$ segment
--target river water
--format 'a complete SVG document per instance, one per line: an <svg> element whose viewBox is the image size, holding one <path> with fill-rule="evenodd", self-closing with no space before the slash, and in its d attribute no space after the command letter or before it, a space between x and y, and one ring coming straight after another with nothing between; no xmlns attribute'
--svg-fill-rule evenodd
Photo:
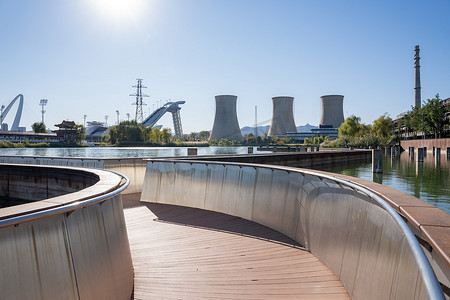
<svg viewBox="0 0 450 300"><path fill-rule="evenodd" d="M422 200L431 203L450 214L450 161L444 152L439 161L429 151L423 162L418 162L405 151L400 156L394 157L387 155L383 159L383 174L373 174L371 163L361 163L320 168L321 170L343 174L369 180L392 187L396 189L412 195ZM101 158L151 157L164 156L187 156L187 147L135 148L131 147L127 148L107 147L85 147L83 148L14 148L0 149L0 155L25 156L68 157ZM248 153L248 147L198 147L198 155L243 154ZM255 146L254 152L258 153Z"/></svg>
<svg viewBox="0 0 450 300"><path fill-rule="evenodd" d="M422 163L418 162L416 157L412 156L406 151L399 156L393 158L389 155L385 155L383 161L383 173L372 173L372 163L360 163L320 168L322 170L342 174L372 181L385 185L414 196L435 206L450 214L450 158L447 158L445 152L441 154L441 158L437 160L430 150Z"/></svg>
<svg viewBox="0 0 450 300"><path fill-rule="evenodd" d="M139 157L154 157L177 156L187 156L187 147L83 147L81 148L10 148L0 149L0 155L17 156L34 156L57 157L69 157L92 158L116 158ZM198 150L198 155L209 155L232 154L244 154L248 153L248 147L196 147ZM256 148L254 146L254 152L257 153Z"/></svg>

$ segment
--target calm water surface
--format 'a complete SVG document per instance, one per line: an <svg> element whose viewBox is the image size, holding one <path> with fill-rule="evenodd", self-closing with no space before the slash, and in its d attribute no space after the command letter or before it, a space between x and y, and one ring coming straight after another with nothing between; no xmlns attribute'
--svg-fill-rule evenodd
<svg viewBox="0 0 450 300"><path fill-rule="evenodd" d="M138 157L187 156L187 147L119 147L83 147L81 148L12 148L0 149L0 155L19 156L35 156L58 157L71 157L94 158L115 158ZM248 147L197 147L198 151L198 155L240 154L244 154L248 153ZM256 154L256 146L254 150Z"/></svg>
<svg viewBox="0 0 450 300"><path fill-rule="evenodd" d="M415 157L410 155L406 150L400 156L394 157L385 154L383 161L383 173L376 174L372 173L372 163L352 164L341 166L336 166L321 168L322 170L356 177L368 180L382 184L412 195L424 201L428 202L449 213L450 213L450 161L445 152L442 153L439 161L432 154L432 152L428 152L423 162L417 162Z"/></svg>

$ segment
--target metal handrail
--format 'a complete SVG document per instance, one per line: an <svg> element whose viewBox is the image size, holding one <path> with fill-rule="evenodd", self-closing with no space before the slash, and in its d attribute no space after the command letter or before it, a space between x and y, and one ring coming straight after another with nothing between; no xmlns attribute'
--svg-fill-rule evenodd
<svg viewBox="0 0 450 300"><path fill-rule="evenodd" d="M47 209L40 211L18 216L0 220L0 228L15 225L34 220L39 218L51 216L64 213L75 210L79 208L84 207L98 203L103 201L116 195L120 193L127 188L130 182L127 176L126 176L114 171L104 171L106 172L110 172L115 174L125 179L125 183L121 182L119 188L115 190L105 194L89 199L80 201L76 201L69 204L60 206L53 208Z"/></svg>
<svg viewBox="0 0 450 300"><path fill-rule="evenodd" d="M348 186L355 190L363 193L372 199L390 214L398 225L403 233L407 242L411 248L413 254L423 275L424 285L427 289L430 299L445 299L442 292L440 285L433 271L431 266L414 235L402 218L389 204L380 197L368 189L359 185L353 183L346 180L329 175L306 170L287 167L282 167L278 166L244 163L223 162L211 161L204 161L182 160L173 159L171 160L154 158L146 160L151 161L173 163L194 163L199 164L230 165L269 169L274 170L280 170L290 172L296 172L330 180Z"/></svg>

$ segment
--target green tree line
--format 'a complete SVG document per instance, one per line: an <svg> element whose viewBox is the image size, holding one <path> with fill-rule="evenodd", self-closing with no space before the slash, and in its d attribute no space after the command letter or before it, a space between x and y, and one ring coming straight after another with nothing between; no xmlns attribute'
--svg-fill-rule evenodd
<svg viewBox="0 0 450 300"><path fill-rule="evenodd" d="M173 138L170 129L166 128L161 130L156 127L152 128L150 127L146 127L142 124L139 124L135 121L124 121L117 125L109 127L109 133L102 137L102 141L107 143L114 144L119 144L125 142L149 143L160 144L166 144L172 142Z"/></svg>
<svg viewBox="0 0 450 300"><path fill-rule="evenodd" d="M441 100L438 93L434 98L428 99L420 108L416 107L411 107L411 110L407 111L403 117L397 120L396 129L396 133L400 136L408 137L412 135L414 137L423 131L425 135L432 136L435 138L440 138L446 125L449 125L450 104L441 105Z"/></svg>

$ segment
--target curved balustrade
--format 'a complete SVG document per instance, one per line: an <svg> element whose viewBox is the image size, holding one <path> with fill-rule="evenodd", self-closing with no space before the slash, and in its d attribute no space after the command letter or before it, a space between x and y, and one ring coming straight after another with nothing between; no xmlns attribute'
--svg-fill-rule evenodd
<svg viewBox="0 0 450 300"><path fill-rule="evenodd" d="M116 173L99 170L88 170L79 168L0 164L0 195L20 197L32 202L0 209L0 299L130 299L133 287L133 270L120 193L128 186L128 179Z"/></svg>
<svg viewBox="0 0 450 300"><path fill-rule="evenodd" d="M374 193L360 186L338 178L324 172L315 172L293 168L251 164L178 160L166 160L151 159L148 163L140 201L188 206L220 212L241 217L267 226L283 233L302 244L330 268L340 280L353 299L443 299L443 295L432 269L414 236L400 216L384 201Z"/></svg>

